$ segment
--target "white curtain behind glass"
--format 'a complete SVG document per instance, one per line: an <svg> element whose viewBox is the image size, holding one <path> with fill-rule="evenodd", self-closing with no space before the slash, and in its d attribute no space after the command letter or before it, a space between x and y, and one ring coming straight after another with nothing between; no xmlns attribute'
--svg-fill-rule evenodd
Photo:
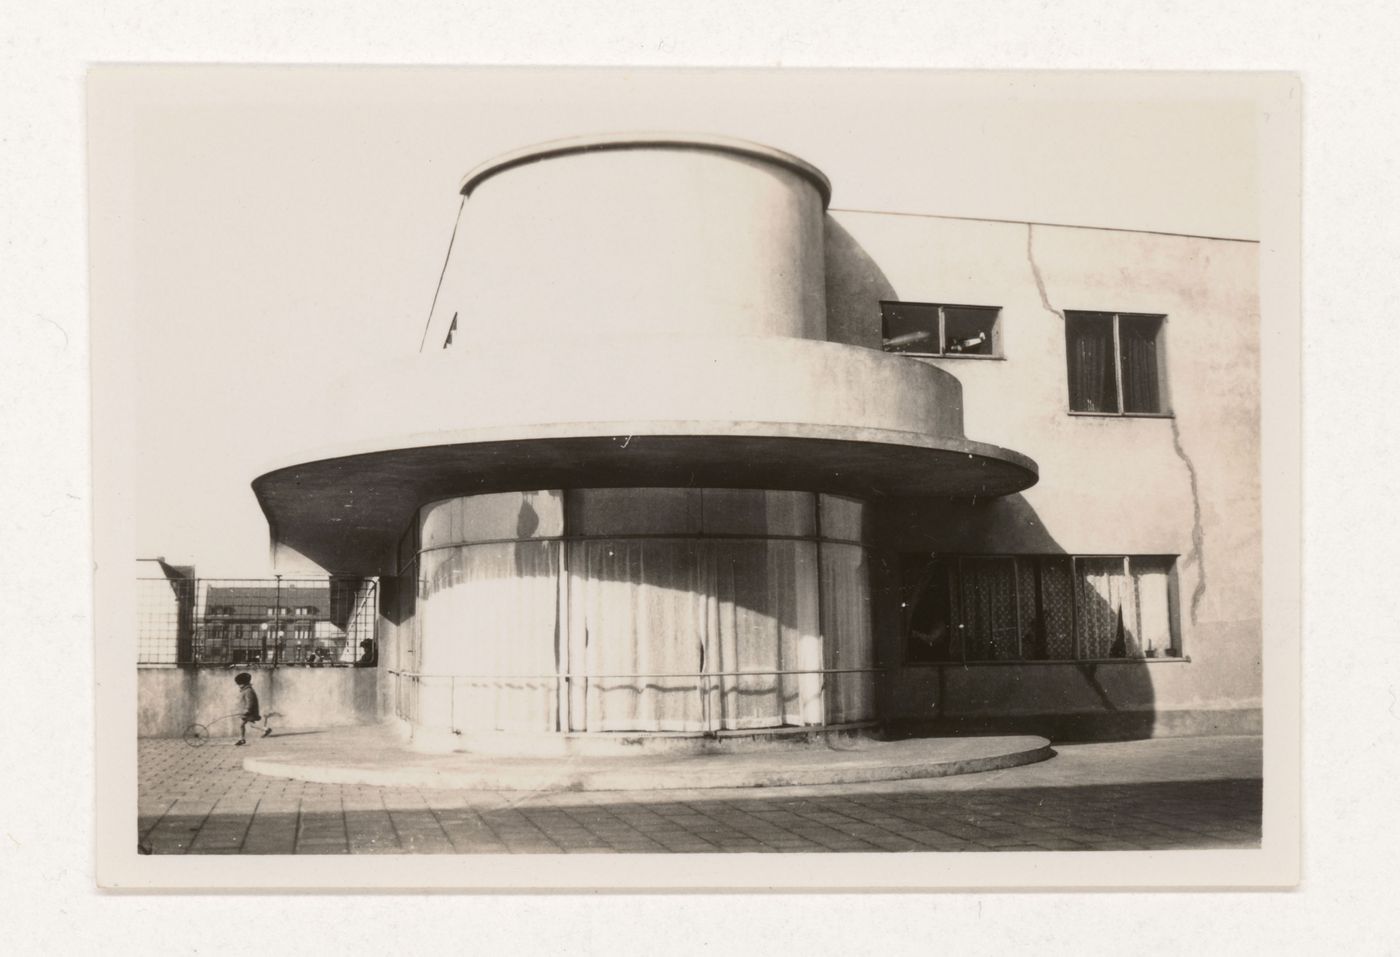
<svg viewBox="0 0 1400 957"><path fill-rule="evenodd" d="M864 552L853 544L817 545L817 497L810 493L723 489L596 489L478 496L433 503L422 511L420 593L413 624L426 638L410 670L423 672L419 700L422 723L468 730L703 731L814 725L867 718L874 712L870 675L823 676L821 669L871 667L868 572ZM861 502L821 496L821 528L828 537L859 540L863 529ZM563 535L566 496L570 535L588 536L580 540L499 542L493 539ZM570 675L563 680L504 675Z"/></svg>
<svg viewBox="0 0 1400 957"><path fill-rule="evenodd" d="M822 723L821 675L719 677L716 673L818 670L822 667L816 588L816 544L798 541L615 540L570 543L568 557L571 673L591 676L571 681L570 727L576 730L695 731ZM610 678L605 675L655 675L685 674L674 678Z"/></svg>
<svg viewBox="0 0 1400 957"><path fill-rule="evenodd" d="M1166 656L1175 653L1170 617L1169 584L1171 560L1156 558L1131 558L1130 563L1139 621L1138 637L1142 652L1158 656Z"/></svg>
<svg viewBox="0 0 1400 957"><path fill-rule="evenodd" d="M540 675L520 678L460 677L453 680L425 678L420 681L420 706L423 723L469 731L484 730L541 732L558 729L557 688L556 674L558 613L558 542L537 541L445 547L424 552L421 557L425 596L419 606L424 634L432 637L422 647L421 671L428 675L493 676Z"/></svg>
<svg viewBox="0 0 1400 957"><path fill-rule="evenodd" d="M1078 560L1079 575L1076 606L1081 658L1100 658L1140 657L1141 653L1138 647L1122 558L1084 558Z"/></svg>
<svg viewBox="0 0 1400 957"><path fill-rule="evenodd" d="M870 669L873 661L869 591L869 575L865 551L856 545L825 543L821 543L821 629L826 649L826 667L832 669ZM827 675L826 723L833 724L864 720L874 716L874 676L868 672Z"/></svg>
<svg viewBox="0 0 1400 957"><path fill-rule="evenodd" d="M792 671L818 671L823 667L816 587L817 544L803 541L711 542L707 549L716 569L718 628L710 633L712 672ZM712 709L723 729L741 729L822 723L821 674L785 675L721 677L713 680L714 698Z"/></svg>
<svg viewBox="0 0 1400 957"><path fill-rule="evenodd" d="M698 544L689 541L617 539L568 543L569 672L576 677L570 681L570 729L594 731L697 731L706 728L701 679L695 676L703 669L705 638L712 626L710 618L717 611L707 599L713 592L712 567L697 561ZM634 678L630 675L686 675L682 677Z"/></svg>

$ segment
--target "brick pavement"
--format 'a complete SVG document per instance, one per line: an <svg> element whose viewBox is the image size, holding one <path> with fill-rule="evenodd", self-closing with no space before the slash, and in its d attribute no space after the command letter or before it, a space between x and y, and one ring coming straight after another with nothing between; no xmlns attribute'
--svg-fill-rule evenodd
<svg viewBox="0 0 1400 957"><path fill-rule="evenodd" d="M678 852L1127 850L1258 847L1262 804L1257 738L1205 738L1068 746L1044 764L941 779L789 788L627 792L481 792L319 784L268 777L242 770L243 751L220 739L196 749L174 739L142 739L139 750L139 833L143 848L153 853L250 854L437 853L639 853Z"/></svg>

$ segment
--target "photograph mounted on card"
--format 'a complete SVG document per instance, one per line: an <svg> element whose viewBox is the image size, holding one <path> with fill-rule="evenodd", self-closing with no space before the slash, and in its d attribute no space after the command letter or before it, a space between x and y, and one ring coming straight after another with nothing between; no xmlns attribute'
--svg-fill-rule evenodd
<svg viewBox="0 0 1400 957"><path fill-rule="evenodd" d="M1297 881L1298 119L1296 79L1275 75L186 67L111 66L89 74L99 704L99 882L110 888L925 888L1289 886Z"/></svg>

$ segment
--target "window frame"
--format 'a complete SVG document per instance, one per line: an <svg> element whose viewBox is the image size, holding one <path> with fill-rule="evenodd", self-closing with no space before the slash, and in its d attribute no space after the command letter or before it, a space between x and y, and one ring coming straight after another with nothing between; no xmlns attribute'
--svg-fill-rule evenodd
<svg viewBox="0 0 1400 957"><path fill-rule="evenodd" d="M1180 612L1179 555L1166 553L1078 553L1074 554L942 553L905 553L899 554L900 627L898 637L898 659L900 668L966 667L995 665L1018 666L1192 662L1186 648L1186 636ZM1084 560L1121 559L1124 581L1132 581L1133 562L1163 561L1167 563L1166 599L1172 653L1161 649L1150 655L1145 648L1140 655L1116 657L1082 657L1083 640L1080 629L1080 563ZM1018 658L968 658L966 638L957 635L966 624L963 617L961 592L965 560L994 560L1010 562ZM1025 658L1021 565L1030 563L1039 581L1041 563L1048 559L1068 559L1070 566L1070 633L1072 656L1060 658ZM925 563L940 562L956 567L956 584L948 582L950 649L956 647L956 654L940 660L920 660L911 654L913 606L922 595L906 593L904 580L911 570L907 563L913 557ZM1125 596L1123 611L1130 614L1141 631L1139 603L1134 591ZM1045 612L1038 595L1035 599L1037 619L1044 621Z"/></svg>
<svg viewBox="0 0 1400 957"><path fill-rule="evenodd" d="M944 302L932 302L880 299L879 303L881 311L881 348L886 354L925 359L936 359L1005 360L1002 338L1002 319L1003 307L997 306ZM885 345L887 339L886 326L888 318L884 309L888 306L909 306L936 309L937 326L935 333L939 351L934 352L891 350ZM991 341L992 351L988 354L948 352L946 348L946 309L986 310L994 313L991 326Z"/></svg>
<svg viewBox="0 0 1400 957"><path fill-rule="evenodd" d="M1174 418L1168 381L1167 328L1169 316L1164 313L1153 313L1082 309L1064 310L1065 324L1065 362L1067 394L1067 415L1097 418ZM1107 316L1111 320L1113 345L1112 352L1116 394L1117 411L1099 411L1077 410L1073 408L1073 379L1070 365L1069 318L1080 316ZM1121 320L1125 319L1149 319L1159 322L1156 340L1158 373L1157 378L1158 405L1162 412L1125 412L1122 354Z"/></svg>

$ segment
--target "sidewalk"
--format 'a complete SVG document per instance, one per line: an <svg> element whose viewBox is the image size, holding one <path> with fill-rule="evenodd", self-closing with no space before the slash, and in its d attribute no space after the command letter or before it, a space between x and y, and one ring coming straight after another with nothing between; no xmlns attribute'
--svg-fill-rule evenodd
<svg viewBox="0 0 1400 957"><path fill-rule="evenodd" d="M1261 751L1258 737L1209 737L1061 746L1050 760L1015 768L931 779L771 788L642 791L500 792L314 783L269 777L244 770L241 763L262 741L240 749L221 739L195 749L176 739L144 739L139 748L139 829L141 844L152 853L602 853L685 852L1078 850L1258 847L1261 809Z"/></svg>

